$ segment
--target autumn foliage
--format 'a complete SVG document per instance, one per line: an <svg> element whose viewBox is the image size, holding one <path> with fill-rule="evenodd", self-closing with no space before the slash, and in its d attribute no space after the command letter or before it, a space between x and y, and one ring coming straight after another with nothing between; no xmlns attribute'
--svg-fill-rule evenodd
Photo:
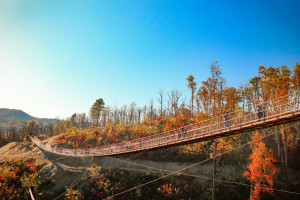
<svg viewBox="0 0 300 200"><path fill-rule="evenodd" d="M273 184L273 175L278 172L277 168L273 163L277 161L273 158L273 154L272 150L268 150L265 145L260 134L257 132L251 137L252 143L252 153L249 159L251 162L245 171L244 175L254 186L251 192L250 200L259 200L262 194L265 193L270 195L274 195L274 191L272 190Z"/></svg>
<svg viewBox="0 0 300 200"><path fill-rule="evenodd" d="M65 200L80 200L84 199L84 196L82 195L81 194L78 190L75 190L71 188L69 188L68 190L67 188L67 193L65 195Z"/></svg>
<svg viewBox="0 0 300 200"><path fill-rule="evenodd" d="M38 179L38 175L36 163L34 160L30 159L27 160L22 158L17 157L17 158L6 160L0 166L0 197L4 199L27 199L29 194L28 189L30 185L34 185L37 188L40 183L39 183Z"/></svg>
<svg viewBox="0 0 300 200"><path fill-rule="evenodd" d="M185 100L179 101L181 94L177 91L168 92L169 99L161 103L160 114L152 107L147 108L143 111L132 106L132 110L125 109L121 112L104 107L104 103L100 103L98 107L91 116L96 125L89 124L82 126L75 120L64 121L58 125L55 131L59 133L56 143L60 146L77 148L98 148L119 143L125 144L132 140L146 137L169 131L176 134L181 127L210 119L222 115L226 111L232 112L238 110L242 110L243 114L253 112L258 104L265 104L269 101L288 94L292 91L300 88L300 68L298 62L292 72L284 66L278 68L268 67L259 67L259 74L244 85L238 88L232 87L227 87L218 64L214 62L211 67L212 76L205 81L199 82L199 88L192 74L188 78L188 87L191 91L190 106ZM195 162L206 159L212 160L213 184L205 179L200 185L197 178L178 173L175 181L164 179L152 183L148 186L126 194L126 199L141 199L147 197L151 199L196 199L200 198L207 199L215 195L222 195L226 192L231 194L233 190L225 184L217 181L223 175L230 180L231 178L222 170L229 166L244 166L247 154L242 153L234 159L228 152L232 152L241 142L249 140L250 135L240 135L231 136L164 149L137 156L137 160L148 155L152 159L168 161L183 161ZM133 175L127 171L117 170L118 165L114 165L112 169L103 169L95 163L87 168L90 178L83 181L88 187L66 188L65 199L103 199L154 179L158 177L150 172ZM252 153L249 158L250 163L243 175L250 181L252 186L250 200L259 200L265 195L274 195L273 186L273 175L278 172L272 150L267 148L260 134L256 132L252 137ZM37 163L33 160L16 159L2 162L0 166L0 198L9 199L21 199L28 196L28 189L29 184L39 185ZM280 130L281 141L286 153L286 164L288 160L288 152L296 152L300 141L297 127ZM24 130L28 132L43 132L35 122L30 122ZM286 99L282 97L280 102L275 101L265 106L274 106L285 103ZM247 197L248 193L244 194L238 187L234 189L240 195Z"/></svg>
<svg viewBox="0 0 300 200"><path fill-rule="evenodd" d="M178 194L179 192L179 188L176 188L174 185L170 184L166 184L168 183L161 185L157 190L164 196L174 196Z"/></svg>

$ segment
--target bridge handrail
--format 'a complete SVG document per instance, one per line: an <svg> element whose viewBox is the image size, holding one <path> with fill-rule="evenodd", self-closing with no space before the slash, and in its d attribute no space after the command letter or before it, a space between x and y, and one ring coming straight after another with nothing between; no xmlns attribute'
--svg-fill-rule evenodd
<svg viewBox="0 0 300 200"><path fill-rule="evenodd" d="M210 123L216 121L216 119L221 123L223 123L223 116L221 115L222 116L217 116L217 117L206 120L200 122L185 126L182 127L184 128L188 128L199 125L197 126L199 127L204 126L208 126L214 123ZM279 101L288 97L292 97L297 96L299 97L300 96L295 94L299 94L299 92L298 90L294 92L281 97L276 98L268 101L264 103L265 105L270 106L274 102ZM229 119L231 119L230 121L234 120L232 118L232 117L235 113L239 113L243 114L244 110L243 109L239 109L239 110L232 112L228 113L229 115ZM157 133L161 135L166 135L173 132L176 134L181 128L177 128L172 130L160 133ZM149 136L143 137L144 140L148 140L149 138L153 138L153 135ZM136 141L139 139L134 139L136 140L132 140L132 141Z"/></svg>
<svg viewBox="0 0 300 200"><path fill-rule="evenodd" d="M218 131L218 132L226 130L225 124L222 116L217 116L217 117L197 123L182 127L186 130L182 133L180 128L133 140L127 142L127 144L122 143L118 143L114 145L110 145L102 146L94 148L76 149L67 149L56 147L52 147L35 138L32 138L34 143L41 145L48 150L59 154L75 156L96 155L109 155L127 152L131 152L144 149L150 148L158 145L161 146L171 143L178 142L196 137L203 136ZM264 116L262 120L266 120L274 116L279 116L288 112L299 109L299 91L295 92L277 99L270 100L268 105L272 105L264 110L260 111ZM245 125L260 121L257 112L246 114L242 110L238 110L230 113L229 112L228 129L233 129L239 126ZM277 104L275 101L283 100L284 100L285 104ZM283 99L288 97L290 97L289 99Z"/></svg>
<svg viewBox="0 0 300 200"><path fill-rule="evenodd" d="M202 126L206 126L203 124L213 124L209 122L212 122L217 120L215 119L219 119L216 121L223 121L223 116L221 115L210 119L205 120L192 124L185 126L182 127L186 128L191 127L197 125L200 127L200 123ZM300 93L300 91L298 90L294 92L286 95L284 96L278 97L274 99L268 101L263 104L270 106L272 103L273 102L278 101L282 99L284 99L288 97L293 97L295 95ZM237 110L232 112L227 113L229 114L229 119L230 117L231 119L230 115L231 116L235 113L241 113L245 111L242 109ZM182 128L178 128L176 129L172 129L174 130L166 131L159 134L166 134L172 132L177 132ZM152 137L150 136L146 136L145 139Z"/></svg>

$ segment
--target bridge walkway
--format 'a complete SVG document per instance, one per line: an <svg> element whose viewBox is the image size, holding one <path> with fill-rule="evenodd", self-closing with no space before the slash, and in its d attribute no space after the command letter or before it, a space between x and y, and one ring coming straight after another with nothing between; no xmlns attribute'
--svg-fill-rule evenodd
<svg viewBox="0 0 300 200"><path fill-rule="evenodd" d="M107 156L131 153L145 150L162 148L192 143L200 141L209 140L220 137L237 134L247 131L261 128L300 120L300 105L299 98L300 91L296 91L296 92L280 98L267 102L264 110L257 112L253 111L249 113L239 110L235 112L229 113L229 120L224 121L224 116L219 116L211 119L187 126L182 127L178 129L156 134L154 135L112 145L96 147L97 148L73 149L69 149L52 146L41 141L36 137L31 137L31 140L38 146L46 151L56 154L67 156L81 157L102 156Z"/></svg>

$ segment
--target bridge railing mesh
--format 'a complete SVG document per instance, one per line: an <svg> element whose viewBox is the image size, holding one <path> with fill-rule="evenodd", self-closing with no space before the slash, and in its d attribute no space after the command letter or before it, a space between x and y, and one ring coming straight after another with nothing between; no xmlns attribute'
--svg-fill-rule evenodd
<svg viewBox="0 0 300 200"><path fill-rule="evenodd" d="M186 126L173 130L145 137L129 141L126 143L122 142L114 145L102 146L94 148L76 149L67 149L49 145L41 141L37 138L32 138L33 142L46 150L57 154L73 156L101 156L118 154L132 152L164 146L172 144L178 144L185 142L225 133L233 130L237 130L242 127L256 124L257 123L262 123L271 119L278 118L284 115L292 113L300 110L299 91L287 95L279 98L270 100L263 104L261 110L254 112L246 112L243 110L238 110L234 112L228 113L229 119L227 120L222 116L220 116Z"/></svg>

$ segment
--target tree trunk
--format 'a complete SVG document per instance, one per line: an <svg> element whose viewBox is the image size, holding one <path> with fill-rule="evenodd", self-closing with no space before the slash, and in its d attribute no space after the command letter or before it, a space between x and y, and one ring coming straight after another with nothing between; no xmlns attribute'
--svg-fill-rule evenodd
<svg viewBox="0 0 300 200"><path fill-rule="evenodd" d="M216 158L213 158L213 178L212 182L213 180L212 185L212 200L216 199L215 198L215 182L216 168Z"/></svg>
<svg viewBox="0 0 300 200"><path fill-rule="evenodd" d="M213 159L213 178L212 182L213 180L212 185L212 200L216 199L215 198L215 181L216 171L216 167L217 161L215 157ZM216 154L217 143L214 143L214 157Z"/></svg>
<svg viewBox="0 0 300 200"><path fill-rule="evenodd" d="M191 97L192 104L191 113L193 117L193 108L195 107L193 106L194 98L193 97L194 95L192 91L192 99Z"/></svg>
<svg viewBox="0 0 300 200"><path fill-rule="evenodd" d="M280 157L280 148L279 135L278 131L279 129L276 125L275 128L275 140L277 144L277 153L279 159Z"/></svg>
<svg viewBox="0 0 300 200"><path fill-rule="evenodd" d="M221 90L220 99L221 97L220 101L221 105L220 106L220 110L221 108L220 114L224 113L223 112L223 82L221 82Z"/></svg>
<svg viewBox="0 0 300 200"><path fill-rule="evenodd" d="M253 186L253 182L251 182L250 197L249 200L251 198Z"/></svg>
<svg viewBox="0 0 300 200"><path fill-rule="evenodd" d="M284 153L284 164L285 172L289 171L288 170L287 168L288 162L288 155L286 143L284 141L283 145ZM286 176L287 178L287 173L285 174Z"/></svg>

